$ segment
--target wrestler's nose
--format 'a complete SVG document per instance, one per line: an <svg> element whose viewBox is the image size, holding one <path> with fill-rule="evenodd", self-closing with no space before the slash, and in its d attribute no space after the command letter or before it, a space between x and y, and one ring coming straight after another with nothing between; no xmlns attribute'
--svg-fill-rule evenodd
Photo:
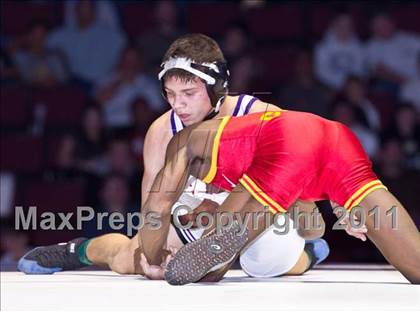
<svg viewBox="0 0 420 311"><path fill-rule="evenodd" d="M176 97L178 98L174 98L172 105L174 110L175 110L176 113L184 108L185 108L186 104L182 98Z"/></svg>

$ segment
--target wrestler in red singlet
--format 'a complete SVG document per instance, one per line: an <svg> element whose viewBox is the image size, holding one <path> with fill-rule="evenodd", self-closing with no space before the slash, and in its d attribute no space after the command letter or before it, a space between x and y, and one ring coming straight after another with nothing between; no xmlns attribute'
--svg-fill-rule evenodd
<svg viewBox="0 0 420 311"><path fill-rule="evenodd" d="M230 192L239 181L251 194L254 198L273 212L285 212L297 199L314 201L328 199L336 202L349 210L361 202L361 200L374 190L380 188L386 188L377 178L371 167L371 163L355 135L344 125L308 113L289 111L271 111L263 113L256 113L238 118L227 116L223 118L217 132L214 142L212 154L211 167L207 175L203 180Z"/></svg>

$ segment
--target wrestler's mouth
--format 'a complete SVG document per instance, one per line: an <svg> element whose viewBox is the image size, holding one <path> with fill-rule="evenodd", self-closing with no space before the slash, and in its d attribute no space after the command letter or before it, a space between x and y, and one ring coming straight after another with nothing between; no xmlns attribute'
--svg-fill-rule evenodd
<svg viewBox="0 0 420 311"><path fill-rule="evenodd" d="M188 114L178 114L178 115L183 122L187 120L189 120L187 119L191 116Z"/></svg>

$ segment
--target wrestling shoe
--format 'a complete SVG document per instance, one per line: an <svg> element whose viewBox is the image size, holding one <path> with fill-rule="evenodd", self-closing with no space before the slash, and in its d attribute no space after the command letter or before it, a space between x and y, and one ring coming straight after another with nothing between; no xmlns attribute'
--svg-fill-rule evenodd
<svg viewBox="0 0 420 311"><path fill-rule="evenodd" d="M319 238L319 239L305 241L305 245L304 249L306 253L307 253L311 260L311 262L307 270L311 269L315 265L320 263L325 260L328 256L330 251L328 244L324 239Z"/></svg>
<svg viewBox="0 0 420 311"><path fill-rule="evenodd" d="M61 271L70 270L76 270L88 265L83 263L79 259L77 252L78 248L82 242L86 241L86 238L77 238L65 243L61 243L53 245L37 247L25 254L18 262L18 270L27 274L50 274Z"/></svg>
<svg viewBox="0 0 420 311"><path fill-rule="evenodd" d="M199 281L207 274L220 268L232 261L244 246L248 240L248 229L241 235L238 234L240 228L239 223L235 222L230 228L223 228L220 234L210 234L196 241L187 244L178 251L174 257L168 264L165 271L165 278L168 283L172 285L182 285Z"/></svg>

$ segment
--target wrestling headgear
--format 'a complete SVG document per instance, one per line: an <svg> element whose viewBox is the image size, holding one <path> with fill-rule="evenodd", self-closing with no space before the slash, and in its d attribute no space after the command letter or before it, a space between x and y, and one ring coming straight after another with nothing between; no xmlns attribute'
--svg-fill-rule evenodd
<svg viewBox="0 0 420 311"><path fill-rule="evenodd" d="M161 82L162 93L165 99L167 98L162 79L167 71L175 68L184 70L189 72L203 80L204 80L213 110L206 116L205 120L213 118L219 111L223 100L228 90L228 84L229 72L226 63L222 62L202 63L196 63L189 59L184 57L172 57L160 65L163 69L159 72L158 77Z"/></svg>

